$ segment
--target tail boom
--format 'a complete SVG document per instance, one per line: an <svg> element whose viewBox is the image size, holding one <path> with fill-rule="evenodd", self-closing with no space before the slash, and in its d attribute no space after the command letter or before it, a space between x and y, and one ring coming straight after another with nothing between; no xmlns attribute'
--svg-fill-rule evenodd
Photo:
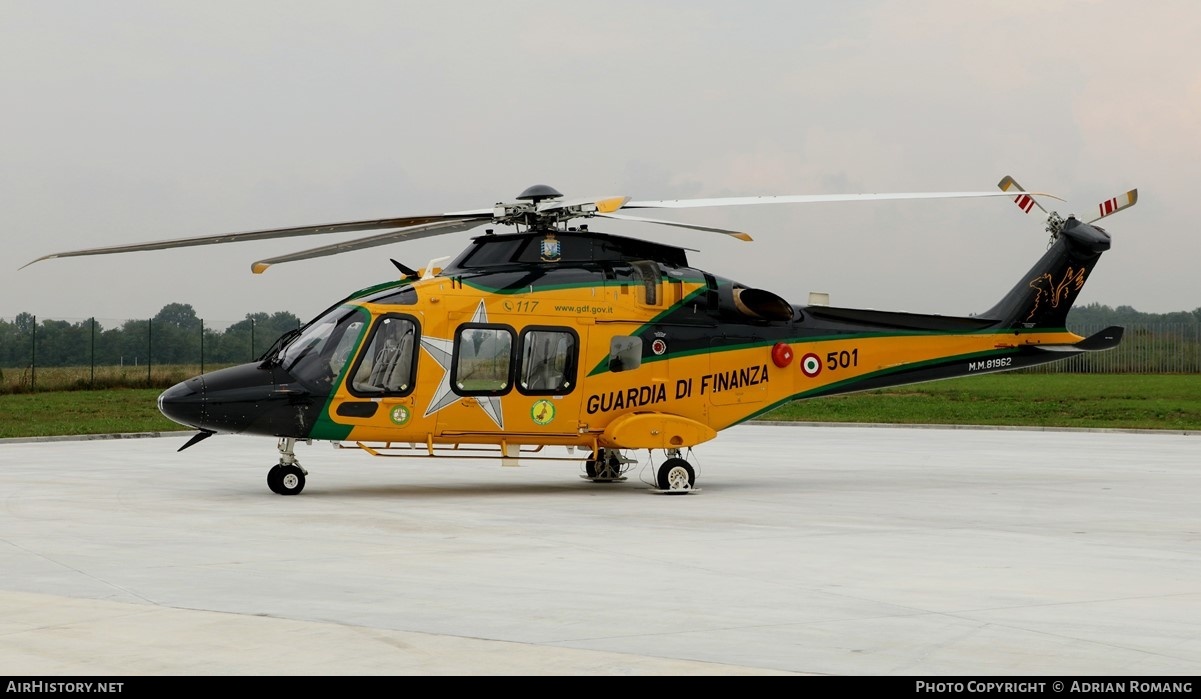
<svg viewBox="0 0 1201 699"><path fill-rule="evenodd" d="M1113 326L1078 341L1037 344L1030 343L1001 346L991 351L946 357L941 359L904 365L861 376L847 381L828 384L815 390L798 395L793 398L807 398L836 395L917 383L1023 369L1063 360L1083 353L1108 350L1117 346L1122 338L1124 328ZM1055 333L1067 337L1080 337L1065 333Z"/></svg>

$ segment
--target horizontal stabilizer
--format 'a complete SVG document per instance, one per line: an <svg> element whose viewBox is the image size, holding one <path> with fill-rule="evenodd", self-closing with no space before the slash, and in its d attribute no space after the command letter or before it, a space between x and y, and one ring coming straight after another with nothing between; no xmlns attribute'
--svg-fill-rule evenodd
<svg viewBox="0 0 1201 699"><path fill-rule="evenodd" d="M1087 351L1097 351L1111 349L1115 347L1121 342L1125 328L1118 326L1111 326L1088 337L1075 345L1078 348Z"/></svg>
<svg viewBox="0 0 1201 699"><path fill-rule="evenodd" d="M1085 351L1099 351L1111 349L1120 344L1125 328L1118 326L1110 326L1074 344L1054 345L1042 345L1037 348L1048 351L1074 352Z"/></svg>

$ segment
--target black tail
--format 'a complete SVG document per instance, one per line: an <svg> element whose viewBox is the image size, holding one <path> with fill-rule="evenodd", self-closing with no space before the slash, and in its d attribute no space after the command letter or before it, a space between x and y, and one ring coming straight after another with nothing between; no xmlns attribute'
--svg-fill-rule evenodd
<svg viewBox="0 0 1201 699"><path fill-rule="evenodd" d="M1034 266L1000 302L980 317L994 320L1001 328L1065 328L1068 312L1088 276L1103 252L1110 248L1111 237L1102 229L1069 217L1064 223L1054 243Z"/></svg>

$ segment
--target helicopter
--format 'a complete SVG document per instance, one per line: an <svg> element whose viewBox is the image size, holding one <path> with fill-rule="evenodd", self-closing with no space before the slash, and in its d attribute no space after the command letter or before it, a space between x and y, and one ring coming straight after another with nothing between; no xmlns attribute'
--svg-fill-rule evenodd
<svg viewBox="0 0 1201 699"><path fill-rule="evenodd" d="M296 458L296 444L324 441L377 456L425 458L490 458L511 466L528 459L565 460L582 466L582 477L597 483L625 482L642 449L650 454L651 491L666 493L698 492L692 449L727 428L760 416L787 402L920 382L1021 369L1118 346L1124 329L1114 326L1085 338L1065 329L1068 311L1112 237L1096 222L1137 203L1137 189L1105 201L1088 222L1047 210L1038 200L1055 196L1026 190L1006 176L994 191L764 196L642 201L623 196L569 199L547 184L529 187L513 200L474 210L197 237L56 253L31 261L311 235L392 229L384 233L254 262L250 270L259 275L273 265L487 226L511 225L516 231L498 234L491 226L454 258L438 258L417 270L392 259L400 277L352 293L294 331L286 333L255 361L190 377L161 393L157 406L168 419L198 431L178 451L219 433L275 437L279 459L267 471L268 488L281 496L302 492L309 473ZM1009 196L1025 213L1041 210L1050 239L1043 255L993 307L975 316L959 317L829 306L818 297L803 305L690 265L685 248L591 230L590 219L660 224L751 239L745 232L628 214L639 210L794 203ZM566 457L545 451L547 447L566 447Z"/></svg>

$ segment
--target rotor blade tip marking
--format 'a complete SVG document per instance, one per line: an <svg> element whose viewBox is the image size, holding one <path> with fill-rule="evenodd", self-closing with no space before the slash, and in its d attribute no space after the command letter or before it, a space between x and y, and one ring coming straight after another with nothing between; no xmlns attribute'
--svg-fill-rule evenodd
<svg viewBox="0 0 1201 699"><path fill-rule="evenodd" d="M601 213L611 213L619 209L629 201L631 197L614 197L596 201L597 211Z"/></svg>

